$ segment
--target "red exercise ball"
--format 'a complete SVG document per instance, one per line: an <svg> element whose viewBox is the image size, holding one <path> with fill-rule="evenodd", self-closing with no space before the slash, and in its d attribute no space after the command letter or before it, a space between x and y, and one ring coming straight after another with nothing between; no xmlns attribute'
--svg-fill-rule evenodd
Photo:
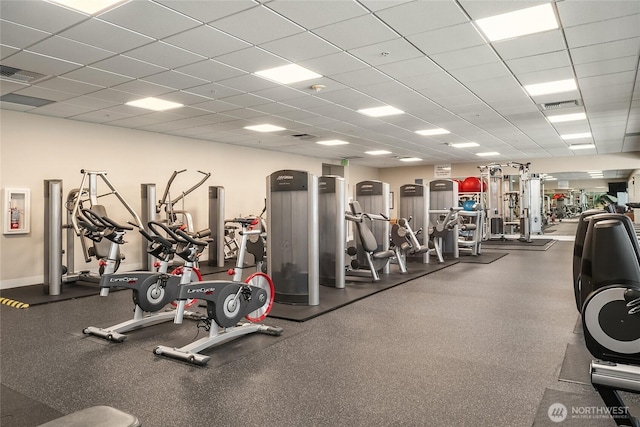
<svg viewBox="0 0 640 427"><path fill-rule="evenodd" d="M481 180L477 177L468 177L462 182L461 191L464 192L480 192L481 190Z"/></svg>

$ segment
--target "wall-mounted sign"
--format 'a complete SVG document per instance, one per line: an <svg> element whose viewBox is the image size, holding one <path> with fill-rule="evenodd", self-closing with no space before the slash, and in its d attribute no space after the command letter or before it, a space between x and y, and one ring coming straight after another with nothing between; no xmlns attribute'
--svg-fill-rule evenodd
<svg viewBox="0 0 640 427"><path fill-rule="evenodd" d="M434 177L437 178L450 178L451 176L451 164L437 164L435 165L434 166Z"/></svg>

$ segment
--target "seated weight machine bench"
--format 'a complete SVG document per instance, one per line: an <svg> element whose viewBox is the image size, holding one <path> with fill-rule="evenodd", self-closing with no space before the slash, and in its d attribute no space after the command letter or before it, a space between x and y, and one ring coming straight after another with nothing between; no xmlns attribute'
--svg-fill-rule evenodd
<svg viewBox="0 0 640 427"><path fill-rule="evenodd" d="M361 269L357 259L352 260L351 269L347 271L347 275L370 275L374 282L381 280L378 272L383 269L390 259L395 257L398 261L402 272L406 272L406 266L400 250L400 246L394 244L394 249L386 250L379 250L378 242L366 221L373 220L388 221L389 219L382 215L363 213L359 201L354 201L350 202L350 212L345 213L345 219L355 223L361 250L366 260L368 266L368 270ZM354 247L349 247L346 252L351 256L358 255L358 249Z"/></svg>

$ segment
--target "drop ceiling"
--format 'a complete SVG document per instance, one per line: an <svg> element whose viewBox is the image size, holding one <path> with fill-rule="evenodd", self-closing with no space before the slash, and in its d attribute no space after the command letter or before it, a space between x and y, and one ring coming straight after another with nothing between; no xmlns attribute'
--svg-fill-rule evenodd
<svg viewBox="0 0 640 427"><path fill-rule="evenodd" d="M234 1L134 0L91 16L43 0L23 1L0 1L0 65L45 76L29 83L3 76L0 81L1 95L15 94L54 102L39 106L3 101L0 108L24 112L329 159L350 159L352 163L375 167L392 167L421 164L502 161L640 151L640 85L638 67L640 48L640 1L552 1L561 28L490 43L477 28L475 20L545 3L541 1L486 1L466 0L418 1L314 1L310 0ZM258 77L254 72L294 62L323 76L313 80L284 85ZM574 78L578 89L554 95L529 96L522 85ZM150 96L183 104L183 108L159 112L128 106L124 103ZM560 134L591 132L594 149L572 151ZM404 110L405 114L379 118L366 117L356 110L387 105ZM546 115L586 112L587 120L550 124ZM284 132L257 133L243 128L264 123L285 127ZM578 106L546 110L540 104L578 100ZM450 134L421 137L415 130L445 128ZM349 141L349 145L321 146L314 141L331 139ZM460 149L447 144L474 141L480 146ZM501 153L488 159L475 156L484 150ZM370 150L388 150L391 154L380 156L366 155ZM398 159L417 156L422 162L405 164ZM311 88L312 84L325 86L320 92Z"/></svg>

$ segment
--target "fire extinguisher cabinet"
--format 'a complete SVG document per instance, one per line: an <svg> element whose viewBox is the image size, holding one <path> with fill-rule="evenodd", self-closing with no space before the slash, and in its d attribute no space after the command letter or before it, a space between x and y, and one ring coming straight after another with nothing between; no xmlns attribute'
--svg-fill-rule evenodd
<svg viewBox="0 0 640 427"><path fill-rule="evenodd" d="M30 190L21 188L6 188L4 193L3 216L3 234L26 234L30 232Z"/></svg>

